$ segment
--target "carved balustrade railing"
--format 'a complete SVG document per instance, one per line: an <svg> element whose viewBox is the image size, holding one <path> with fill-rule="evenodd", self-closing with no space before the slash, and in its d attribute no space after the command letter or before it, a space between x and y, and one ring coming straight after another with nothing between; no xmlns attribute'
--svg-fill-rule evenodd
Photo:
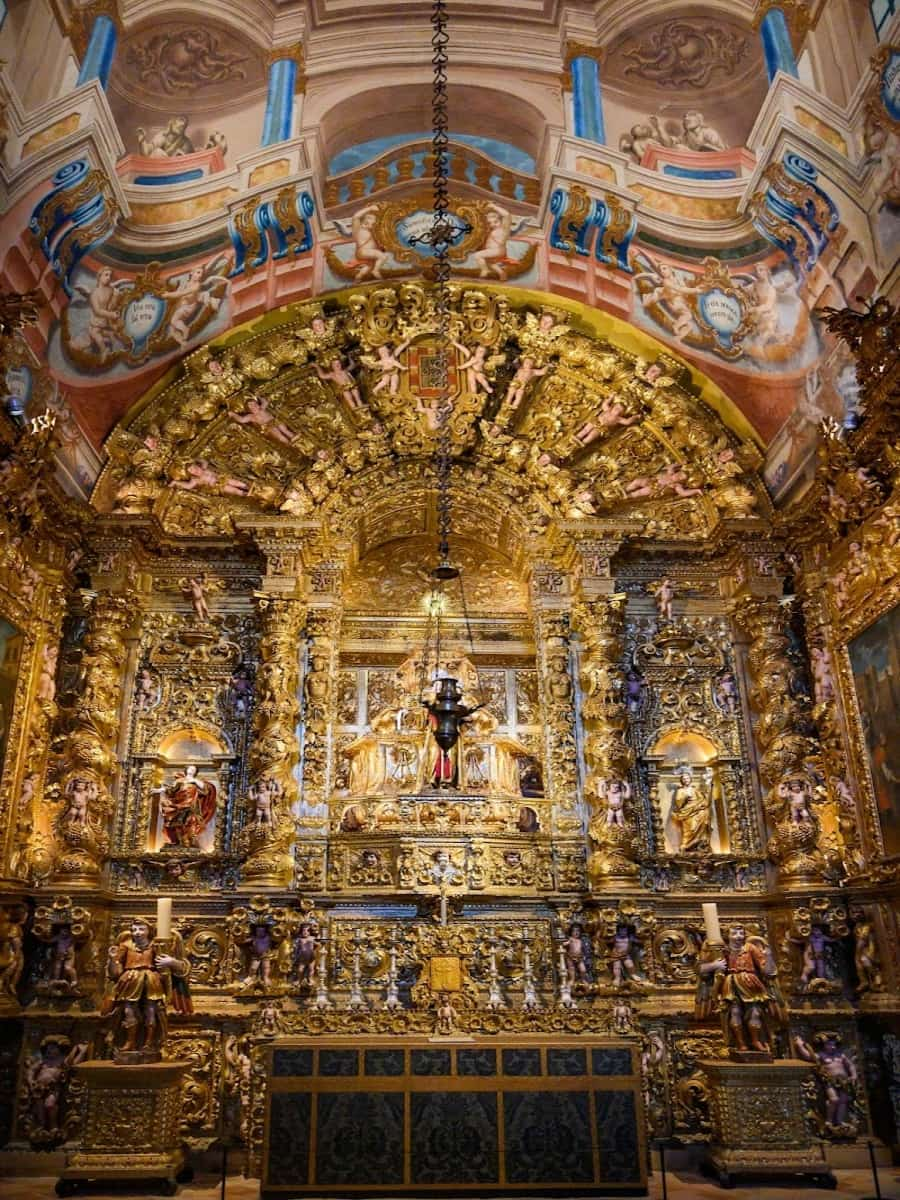
<svg viewBox="0 0 900 1200"><path fill-rule="evenodd" d="M338 206L373 197L397 185L419 181L428 184L433 174L433 159L430 138L394 147L359 167L330 176L325 183L325 201L328 206ZM512 169L495 161L472 147L451 140L449 151L449 176L451 181L464 182L482 190L515 202L536 205L540 197L540 182L537 176Z"/></svg>

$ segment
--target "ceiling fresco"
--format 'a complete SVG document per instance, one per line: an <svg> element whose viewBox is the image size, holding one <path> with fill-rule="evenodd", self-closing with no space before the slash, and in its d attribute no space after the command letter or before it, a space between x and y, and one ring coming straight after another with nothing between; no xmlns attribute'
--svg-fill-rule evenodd
<svg viewBox="0 0 900 1200"><path fill-rule="evenodd" d="M827 418L849 427L861 419L852 363L821 323L819 310L895 287L900 229L896 161L900 125L890 87L893 34L841 0L848 30L846 61L832 71L823 34L801 4L792 6L780 63L767 62L761 33L765 4L633 5L604 0L585 8L577 33L564 5L461 3L455 7L451 111L452 268L460 284L493 283L548 293L594 307L640 332L648 361L665 349L727 395L768 450L763 476L778 502L800 494L811 478L818 427ZM0 169L6 208L0 252L8 289L43 288L47 317L23 338L7 377L7 411L26 421L48 402L64 415L66 478L86 493L104 457L104 441L132 404L198 346L283 306L362 284L429 278L434 263L422 235L430 220L429 29L378 3L251 3L238 14L228 3L112 6L104 27L93 6L12 5L0 30L1 84L12 101ZM40 86L25 64L41 57L54 67ZM342 371L366 370L352 349Z"/></svg>

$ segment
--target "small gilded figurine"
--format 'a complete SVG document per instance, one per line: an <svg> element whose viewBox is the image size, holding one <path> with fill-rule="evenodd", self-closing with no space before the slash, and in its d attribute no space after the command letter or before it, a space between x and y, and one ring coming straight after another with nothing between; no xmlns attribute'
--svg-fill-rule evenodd
<svg viewBox="0 0 900 1200"><path fill-rule="evenodd" d="M673 603L675 596L675 590L670 578L666 577L657 583L650 586L649 590L655 599L658 615L661 620L671 621L673 616Z"/></svg>
<svg viewBox="0 0 900 1200"><path fill-rule="evenodd" d="M166 953L152 940L150 923L142 918L134 918L128 931L121 934L116 944L110 948L107 972L110 985L103 1006L104 1014L112 1014L116 1030L124 1031L124 1040L114 1055L121 1062L124 1055L140 1055L141 1061L158 1061L167 1030L167 1013L169 1006L179 1013L191 1013L192 1007L187 981L189 963L183 956L181 936L173 931L168 939L173 953Z"/></svg>
<svg viewBox="0 0 900 1200"><path fill-rule="evenodd" d="M701 953L695 1010L698 1019L705 1019L718 1011L722 1016L725 1038L732 1056L760 1055L772 1058L772 1029L786 1022L786 1011L778 985L776 964L768 944L759 936L748 937L744 926L736 922L728 931L726 945L705 943Z"/></svg>

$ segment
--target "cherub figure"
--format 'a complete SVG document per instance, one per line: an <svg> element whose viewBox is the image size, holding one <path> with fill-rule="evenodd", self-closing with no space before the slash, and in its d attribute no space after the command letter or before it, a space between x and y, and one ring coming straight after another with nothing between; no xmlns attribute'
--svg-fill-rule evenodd
<svg viewBox="0 0 900 1200"><path fill-rule="evenodd" d="M597 794L599 799L605 803L604 823L608 826L625 827L625 804L630 799L632 792L631 785L625 781L616 778L600 779L597 784Z"/></svg>
<svg viewBox="0 0 900 1200"><path fill-rule="evenodd" d="M121 310L129 284L124 280L115 282L111 267L102 267L98 270L93 287L88 288L80 284L75 284L74 291L88 306L90 314L86 330L73 339L73 346L77 349L90 349L96 351L100 364L122 347L122 323Z"/></svg>
<svg viewBox="0 0 900 1200"><path fill-rule="evenodd" d="M218 312L222 298L211 291L217 284L223 291L228 285L227 277L221 273L228 261L222 257L208 264L199 264L191 269L165 298L175 302L168 320L167 333L180 345L184 345L192 335L192 327L204 311ZM173 288L173 281L179 276L171 276L168 282L168 287Z"/></svg>
<svg viewBox="0 0 900 1200"><path fill-rule="evenodd" d="M817 702L825 703L834 698L834 680L830 654L827 648L815 646L810 651L814 686Z"/></svg>
<svg viewBox="0 0 900 1200"><path fill-rule="evenodd" d="M64 790L67 803L62 816L62 822L71 829L83 829L88 826L90 818L90 803L98 797L98 786L96 782L85 777L77 776L69 781Z"/></svg>
<svg viewBox="0 0 900 1200"><path fill-rule="evenodd" d="M795 775L781 782L777 789L777 794L786 802L788 811L788 821L795 824L812 823L814 819L810 806L812 798L812 790L810 782L803 776Z"/></svg>
<svg viewBox="0 0 900 1200"><path fill-rule="evenodd" d="M832 973L828 960L828 949L840 939L830 936L825 928L820 925L813 924L804 942L801 973L799 979L799 991L806 991L814 981L830 979Z"/></svg>
<svg viewBox="0 0 900 1200"><path fill-rule="evenodd" d="M507 408L515 409L522 401L526 387L532 379L545 376L550 369L549 364L538 368L533 357L526 355L522 360L509 385L504 402Z"/></svg>
<svg viewBox="0 0 900 1200"><path fill-rule="evenodd" d="M626 708L630 715L637 714L642 708L644 703L646 688L646 683L643 676L633 669L628 671L626 675L624 692Z"/></svg>
<svg viewBox="0 0 900 1200"><path fill-rule="evenodd" d="M812 1047L798 1035L794 1039L794 1045L799 1057L816 1065L819 1078L824 1092L825 1108L825 1130L827 1134L847 1136L851 1131L850 1114L858 1083L858 1072L852 1059L843 1049L841 1036L834 1032L824 1032L814 1035Z"/></svg>
<svg viewBox="0 0 900 1200"><path fill-rule="evenodd" d="M79 1043L74 1046L68 1037L58 1034L49 1034L41 1040L38 1052L31 1057L25 1069L25 1086L28 1103L28 1136L33 1145L50 1145L66 1137L66 1094L72 1068L86 1057L88 1047L86 1043Z"/></svg>
<svg viewBox="0 0 900 1200"><path fill-rule="evenodd" d="M383 344L377 347L374 356L365 356L361 359L365 365L380 373L380 378L371 390L374 396L387 388L390 396L396 396L399 389L401 371L405 373L409 369L401 362L398 356L409 346L411 339L407 339L399 344L392 350L389 344Z"/></svg>
<svg viewBox="0 0 900 1200"><path fill-rule="evenodd" d="M494 356L488 361L488 347L479 342L472 351L455 340L452 345L463 355L463 360L459 364L459 371L465 371L467 391L473 395L477 395L482 391L488 394L493 394L493 388L488 379L486 372L502 359L502 356Z"/></svg>
<svg viewBox="0 0 900 1200"><path fill-rule="evenodd" d="M473 253L472 257L479 266L479 277L486 278L493 274L500 279L507 279L507 266L515 264L516 260L509 257L507 244L511 233L511 221L510 212L495 203L486 210L485 217L487 231L482 248Z"/></svg>
<svg viewBox="0 0 900 1200"><path fill-rule="evenodd" d="M301 922L294 948L294 967L296 982L301 985L312 985L317 949L317 944L316 928L312 922Z"/></svg>
<svg viewBox="0 0 900 1200"><path fill-rule="evenodd" d="M738 710L738 696L736 679L732 671L726 670L716 678L713 688L714 699L720 710L730 715L734 715Z"/></svg>
<svg viewBox="0 0 900 1200"><path fill-rule="evenodd" d="M245 410L240 413L231 413L232 420L241 425L255 425L263 434L287 445L291 444L294 436L291 430L269 410L266 398L251 394L247 397Z"/></svg>
<svg viewBox="0 0 900 1200"><path fill-rule="evenodd" d="M145 711L153 706L157 695L157 686L156 681L152 673L146 666L139 670L135 688L135 706L140 711Z"/></svg>
<svg viewBox="0 0 900 1200"><path fill-rule="evenodd" d="M455 1010L448 992L441 992L438 996L436 1011L436 1033L443 1035L450 1035L454 1032L456 1017Z"/></svg>
<svg viewBox="0 0 900 1200"><path fill-rule="evenodd" d="M675 596L675 590L670 578L666 577L648 588L655 599L658 615L661 620L671 621L673 617L673 604Z"/></svg>
<svg viewBox="0 0 900 1200"><path fill-rule="evenodd" d="M211 616L207 598L207 578L205 572L201 572L198 576L188 576L181 584L182 595L190 600L195 616L202 621L209 621Z"/></svg>
<svg viewBox="0 0 900 1200"><path fill-rule="evenodd" d="M44 645L41 652L39 673L36 691L36 698L45 703L53 703L56 693L56 672L59 650L56 645L48 643Z"/></svg>
<svg viewBox="0 0 900 1200"><path fill-rule="evenodd" d="M318 376L322 381L331 381L340 393L341 397L352 409L357 410L362 409L362 402L360 392L357 384L349 369L344 365L341 357L336 355L330 358L329 363L330 370L326 371L317 363L315 369Z"/></svg>
<svg viewBox="0 0 900 1200"><path fill-rule="evenodd" d="M642 979L638 967L638 943L633 928L625 922L616 923L610 943L609 962L614 986L618 987Z"/></svg>
<svg viewBox="0 0 900 1200"><path fill-rule="evenodd" d="M233 715L239 719L243 718L248 714L252 692L252 686L248 671L245 667L239 666L231 677L228 690L228 700Z"/></svg>
<svg viewBox="0 0 900 1200"><path fill-rule="evenodd" d="M858 982L855 992L860 995L867 991L879 989L883 985L873 927L869 920L857 920L853 928L854 941L854 963Z"/></svg>
<svg viewBox="0 0 900 1200"><path fill-rule="evenodd" d="M690 334L695 328L694 316L687 296L700 293L701 288L683 283L673 266L663 263L657 263L653 272L643 272L635 276L636 283L648 278L655 286L642 294L642 302L645 307L661 304L666 306L672 322L672 331L675 337L681 340Z"/></svg>
<svg viewBox="0 0 900 1200"><path fill-rule="evenodd" d="M779 317L778 306L779 297L792 292L796 293L796 282L790 277L776 284L769 267L764 263L758 263L754 270L755 277L748 287L744 289L750 302L747 317L755 323L757 340L763 345L777 340L779 336L778 321Z"/></svg>
<svg viewBox="0 0 900 1200"><path fill-rule="evenodd" d="M188 479L173 479L170 484L177 489L187 491L194 491L202 487L207 487L211 490L224 495L247 496L251 489L247 483L234 477L220 476L205 458L184 464Z"/></svg>
<svg viewBox="0 0 900 1200"><path fill-rule="evenodd" d="M359 209L353 216L351 224L351 234L353 239L355 258L348 264L356 269L354 279L359 281L370 277L374 279L382 278L383 268L390 258L390 252L379 245L375 234L378 218L378 206L373 204Z"/></svg>
<svg viewBox="0 0 900 1200"><path fill-rule="evenodd" d="M591 948L589 940L585 935L583 927L579 922L574 922L569 926L566 938L562 942L568 981L571 986L578 983L587 985L592 982L591 959Z"/></svg>

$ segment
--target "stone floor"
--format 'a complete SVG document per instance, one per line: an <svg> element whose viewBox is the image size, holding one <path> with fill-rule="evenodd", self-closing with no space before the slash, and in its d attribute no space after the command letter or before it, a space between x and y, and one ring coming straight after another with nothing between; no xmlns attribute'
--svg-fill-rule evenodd
<svg viewBox="0 0 900 1200"><path fill-rule="evenodd" d="M725 1191L698 1175L682 1170L668 1174L668 1200L726 1200L731 1197L735 1200L796 1200L797 1186L779 1187L746 1186ZM861 1200L865 1197L874 1198L875 1194L870 1172L857 1170L835 1171L838 1181L837 1190L830 1192L819 1189L803 1189L803 1195L811 1200L818 1196L830 1196L838 1200ZM22 1177L14 1179L0 1179L0 1200L55 1200L55 1178L39 1177ZM182 1200L219 1200L221 1184L214 1176L200 1176L190 1185L182 1186L177 1194ZM257 1200L259 1182L230 1175L226 1182L225 1200ZM882 1168L880 1178L884 1200L900 1200L900 1168ZM112 1192L98 1191L89 1193L93 1200L122 1200L123 1196L140 1194L133 1190ZM663 1195L661 1179L658 1174L652 1178L649 1195L653 1200L659 1200Z"/></svg>

